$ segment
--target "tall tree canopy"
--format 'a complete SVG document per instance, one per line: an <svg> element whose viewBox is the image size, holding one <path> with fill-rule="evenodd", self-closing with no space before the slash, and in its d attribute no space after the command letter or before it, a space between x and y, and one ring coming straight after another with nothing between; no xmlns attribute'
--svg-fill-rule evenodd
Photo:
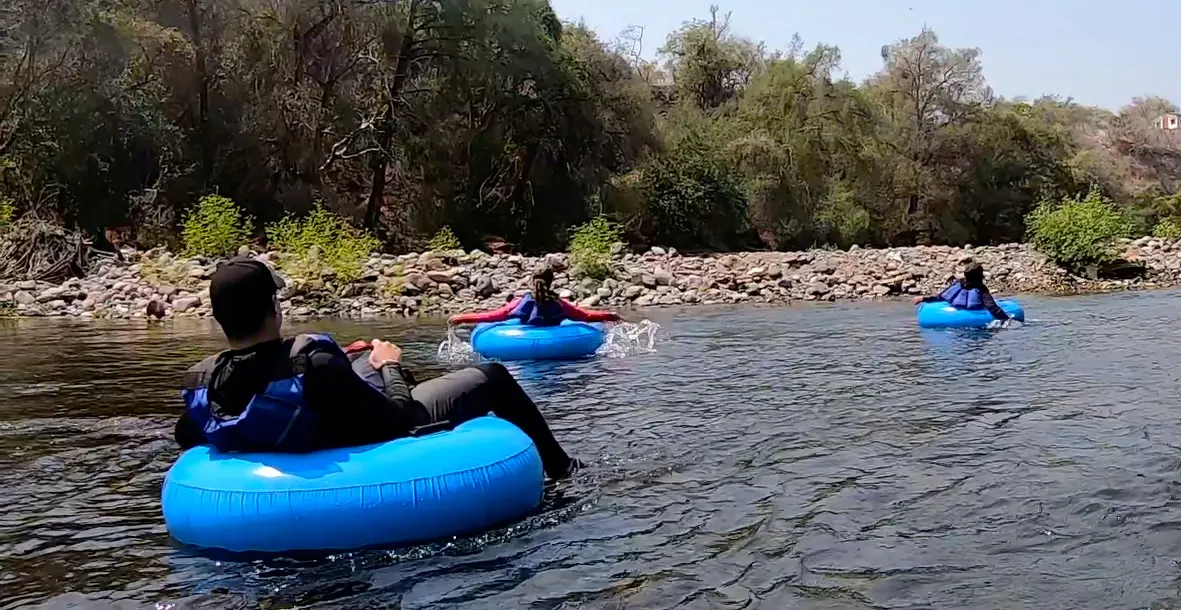
<svg viewBox="0 0 1181 610"><path fill-rule="evenodd" d="M659 62L643 61L642 28L629 29L623 42L606 42L581 24L561 23L546 0L152 0L13 0L0 9L0 197L27 213L92 231L130 224L145 245L170 241L189 207L204 194L221 193L263 222L325 204L377 233L391 249L411 248L445 225L471 247L494 235L533 251L561 246L570 227L602 212L616 218L634 240L698 248L797 248L829 244L989 243L1022 239L1025 215L1039 200L1083 193L1093 184L1147 222L1181 213L1181 139L1152 122L1176 106L1160 98L1135 99L1117 114L1057 98L1001 100L987 86L977 49L949 49L929 30L882 47L882 70L860 84L839 76L840 50L822 44L806 51L798 37L781 52L741 36L715 6L707 18L686 23L659 46Z"/></svg>

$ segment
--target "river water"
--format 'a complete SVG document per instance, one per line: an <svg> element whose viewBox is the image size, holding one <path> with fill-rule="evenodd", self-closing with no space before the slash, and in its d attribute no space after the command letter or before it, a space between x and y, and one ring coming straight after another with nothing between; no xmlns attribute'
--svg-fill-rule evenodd
<svg viewBox="0 0 1181 610"><path fill-rule="evenodd" d="M590 462L585 473L549 491L543 513L505 530L444 544L325 557L240 559L209 557L171 544L159 514L159 486L172 459L171 425L179 407L176 386L183 368L220 346L216 328L203 322L117 323L29 320L0 322L0 498L0 608L400 608L404 609L859 608L1181 608L1181 431L1179 293L1152 293L1025 299L1032 324L998 332L919 332L907 304L871 304L651 312L666 334L654 354L516 369L572 452ZM343 340L380 335L404 344L420 379L445 370L434 358L442 327L334 323L319 327Z"/></svg>

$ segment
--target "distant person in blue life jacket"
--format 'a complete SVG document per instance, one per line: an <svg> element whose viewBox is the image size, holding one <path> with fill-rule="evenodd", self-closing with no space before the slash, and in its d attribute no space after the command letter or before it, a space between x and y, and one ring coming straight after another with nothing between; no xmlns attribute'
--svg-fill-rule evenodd
<svg viewBox="0 0 1181 610"><path fill-rule="evenodd" d="M196 364L185 373L183 395L186 409L176 426L175 436L182 449L208 444L223 452L269 452L294 453L383 442L412 434L417 429L432 429L448 423L455 425L491 413L514 424L533 439L550 478L565 478L580 464L564 453L536 405L504 367L495 363L462 369L418 385L401 364L401 349L385 341L358 342L343 350L328 336L307 334L283 339L281 309L277 294L285 282L261 261L242 256L220 266L212 276L209 292L213 315L223 330L231 348Z"/></svg>
<svg viewBox="0 0 1181 610"><path fill-rule="evenodd" d="M964 270L964 279L954 281L938 295L923 297L916 297L914 303L946 302L957 309L976 310L987 310L997 321L1008 321L1010 317L996 302L990 293L984 282L984 269L979 263L972 263Z"/></svg>
<svg viewBox="0 0 1181 610"><path fill-rule="evenodd" d="M535 270L532 277L532 291L510 301L497 310L479 313L469 313L453 316L450 320L450 324L484 323L499 322L517 318L523 324L534 326L556 326L566 319L583 322L600 322L619 321L621 317L613 312L585 310L553 293L554 272L549 266L542 266Z"/></svg>

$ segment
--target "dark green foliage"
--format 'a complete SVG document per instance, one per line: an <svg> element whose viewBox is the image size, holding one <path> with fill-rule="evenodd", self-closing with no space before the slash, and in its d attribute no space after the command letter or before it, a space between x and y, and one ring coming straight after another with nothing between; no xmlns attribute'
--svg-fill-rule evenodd
<svg viewBox="0 0 1181 610"><path fill-rule="evenodd" d="M687 248L772 248L929 243L993 243L1021 239L1036 203L1078 196L1094 183L1146 233L1181 218L1181 143L1150 124L1174 105L1158 98L1137 100L1117 114L1050 97L1029 103L998 100L984 82L978 49L949 49L929 30L883 47L882 70L862 84L839 79L840 52L824 44L806 52L798 38L779 53L732 32L726 14L688 22L663 42L660 63L644 62L642 47L616 51L583 25L561 22L546 0L399 0L388 2L217 0L52 0L13 0L0 17L0 199L13 210L97 231L130 224L143 244L175 243L199 198L218 192L258 221L253 231L322 202L326 210L352 218L391 249L417 249L438 227L450 227L459 242L474 246L493 236L526 250L559 249L571 236L570 230L605 212L628 239Z"/></svg>
<svg viewBox="0 0 1181 610"><path fill-rule="evenodd" d="M702 246L722 248L730 247L745 227L745 201L737 175L725 163L720 154L695 137L691 137L673 147L664 154L654 158L640 169L641 191L649 202L651 236L656 243L685 248Z"/></svg>

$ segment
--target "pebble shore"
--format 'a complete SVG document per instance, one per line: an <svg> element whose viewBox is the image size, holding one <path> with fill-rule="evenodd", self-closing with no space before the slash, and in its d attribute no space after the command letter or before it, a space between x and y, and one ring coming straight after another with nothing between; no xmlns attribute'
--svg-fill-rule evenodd
<svg viewBox="0 0 1181 610"><path fill-rule="evenodd" d="M960 248L929 246L884 249L817 250L801 252L756 252L691 256L656 247L642 254L627 252L620 243L614 249L613 276L601 281L571 277L566 254L533 257L454 251L371 256L357 281L339 281L330 270L313 279L287 276L289 286L281 294L285 314L291 317L364 317L439 315L495 308L526 289L530 272L543 259L558 271L554 288L563 296L586 307L620 309L653 307L751 303L776 304L882 299L938 292L969 260L984 264L990 288L997 293L1040 293L1089 292L1181 286L1181 242L1145 238L1121 243L1126 259L1145 263L1147 274L1142 280L1094 281L1072 276L1024 244ZM166 317L208 317L208 280L217 262L203 258L181 258L165 251L123 251L124 261L102 261L89 276L55 284L33 281L0 283L0 309L12 315L123 319L145 317L149 304L155 300ZM279 253L250 253L273 264L286 276Z"/></svg>

